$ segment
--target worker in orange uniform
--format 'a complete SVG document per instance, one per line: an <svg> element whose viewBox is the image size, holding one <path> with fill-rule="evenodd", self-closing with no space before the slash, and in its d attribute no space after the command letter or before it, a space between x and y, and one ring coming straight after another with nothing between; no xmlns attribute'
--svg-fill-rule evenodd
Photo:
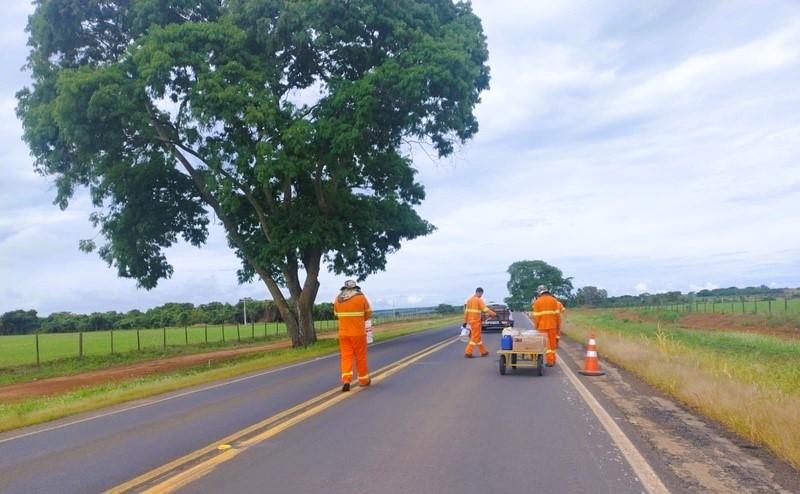
<svg viewBox="0 0 800 494"><path fill-rule="evenodd" d="M482 341L481 331L482 327L482 314L487 313L492 316L496 316L495 312L488 308L482 298L484 291L480 286L475 290L475 294L466 301L465 306L463 328L470 327L470 338L465 350L465 358L473 358L473 350L474 346L478 346L481 357L486 357L489 353L485 348Z"/></svg>
<svg viewBox="0 0 800 494"><path fill-rule="evenodd" d="M560 332L561 320L561 316L563 305L551 294L546 286L540 285L537 289L538 295L533 305L533 312L534 324L537 330L547 335L546 365L551 368L556 362L556 350L558 343L558 336Z"/></svg>
<svg viewBox="0 0 800 494"><path fill-rule="evenodd" d="M353 376L353 358L357 368L359 384L363 386L368 386L372 383L368 373L366 323L372 316L372 310L367 299L355 281L347 280L334 301L334 313L339 321L339 328L338 333L339 339L341 371L342 392L349 392Z"/></svg>

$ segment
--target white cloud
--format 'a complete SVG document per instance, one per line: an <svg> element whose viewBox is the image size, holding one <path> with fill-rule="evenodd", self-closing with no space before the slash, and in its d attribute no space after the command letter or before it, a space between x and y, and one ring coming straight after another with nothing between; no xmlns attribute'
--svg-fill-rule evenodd
<svg viewBox="0 0 800 494"><path fill-rule="evenodd" d="M482 131L454 157L438 163L415 149L416 163L428 193L420 213L439 228L433 235L408 243L389 259L387 270L361 283L375 307L447 303L460 304L479 284L485 288L487 300L501 300L506 295L507 265L521 259L543 259L560 267L577 285L603 286L612 294L674 289L689 290L736 285L800 285L800 234L795 218L800 205L800 113L800 10L793 1L767 1L758 4L723 2L698 6L680 2L530 2L479 0L474 2L488 35L493 81L477 110ZM35 174L13 111L13 95L27 76L8 72L0 80L0 158L4 179L0 187L0 311L21 307L84 311L153 306L168 301L236 300L242 296L265 297L265 289L258 284L238 286L235 281L236 261L218 230L202 251L181 244L168 251L176 274L151 292L136 290L134 281L120 279L95 256L77 252L77 240L95 235L87 220L89 204L79 199L65 213L50 205L54 192L49 182ZM3 66L20 67L27 51L19 35L24 28L26 11L0 21L1 31L18 33L1 38ZM320 300L331 300L343 279L325 272L321 278Z"/></svg>

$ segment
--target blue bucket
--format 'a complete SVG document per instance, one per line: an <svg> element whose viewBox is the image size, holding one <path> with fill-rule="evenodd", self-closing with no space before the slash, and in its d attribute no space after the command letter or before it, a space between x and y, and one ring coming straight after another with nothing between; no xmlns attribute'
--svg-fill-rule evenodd
<svg viewBox="0 0 800 494"><path fill-rule="evenodd" d="M501 349L504 350L512 350L513 346L513 340L512 336L508 335L503 335L501 341Z"/></svg>

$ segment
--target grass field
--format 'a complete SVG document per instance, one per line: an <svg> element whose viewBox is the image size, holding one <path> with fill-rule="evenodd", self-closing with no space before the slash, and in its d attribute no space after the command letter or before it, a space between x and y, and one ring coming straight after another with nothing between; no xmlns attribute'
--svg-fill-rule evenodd
<svg viewBox="0 0 800 494"><path fill-rule="evenodd" d="M307 348L283 349L247 356L232 360L197 367L167 374L150 376L108 384L84 388L64 394L8 404L0 404L0 432L16 428L35 424L79 413L180 389L185 387L237 376L277 366L306 360L336 351L339 343L334 339L320 341ZM374 338L377 342L417 332L457 323L461 317L435 318L389 323L385 330L376 333ZM332 385L338 384L339 375L331 376Z"/></svg>
<svg viewBox="0 0 800 494"><path fill-rule="evenodd" d="M698 299L691 303L651 306L647 310L655 310L685 312L744 314L771 314L778 315L785 314L800 315L800 298L767 300L744 300L731 298L727 299L715 298L713 299Z"/></svg>
<svg viewBox="0 0 800 494"><path fill-rule="evenodd" d="M683 328L676 322L630 320L614 310L575 310L570 312L564 332L577 341L585 342L590 332L597 333L600 355L639 375L647 381L730 428L755 443L764 445L796 466L800 466L800 397L800 340L787 340L769 335L730 331L720 331Z"/></svg>
<svg viewBox="0 0 800 494"><path fill-rule="evenodd" d="M287 333L285 323L256 323L245 326L227 325L216 325L133 330L97 331L78 333L51 333L39 335L39 362L46 362L83 355L89 357L144 350L162 349L166 347L260 340L273 336L285 336ZM0 369L37 363L36 335L0 336ZM316 321L315 325L320 332L336 329L336 321Z"/></svg>

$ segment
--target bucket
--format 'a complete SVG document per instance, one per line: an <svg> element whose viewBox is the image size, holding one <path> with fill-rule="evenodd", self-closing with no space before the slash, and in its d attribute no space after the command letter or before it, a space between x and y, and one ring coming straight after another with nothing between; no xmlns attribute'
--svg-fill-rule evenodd
<svg viewBox="0 0 800 494"><path fill-rule="evenodd" d="M501 341L501 349L510 351L513 347L513 337L510 335L503 335Z"/></svg>

